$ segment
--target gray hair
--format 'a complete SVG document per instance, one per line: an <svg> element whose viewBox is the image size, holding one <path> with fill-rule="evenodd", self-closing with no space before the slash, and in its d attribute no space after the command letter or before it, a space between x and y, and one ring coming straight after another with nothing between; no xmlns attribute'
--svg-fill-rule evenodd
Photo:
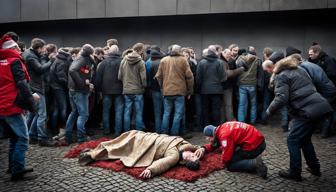
<svg viewBox="0 0 336 192"><path fill-rule="evenodd" d="M203 49L202 54L203 58L204 57L208 55L208 49Z"/></svg>
<svg viewBox="0 0 336 192"><path fill-rule="evenodd" d="M109 53L113 54L117 54L119 51L119 49L117 45L112 45L109 49Z"/></svg>
<svg viewBox="0 0 336 192"><path fill-rule="evenodd" d="M174 44L171 49L172 52L175 52L180 53L182 48L180 45Z"/></svg>

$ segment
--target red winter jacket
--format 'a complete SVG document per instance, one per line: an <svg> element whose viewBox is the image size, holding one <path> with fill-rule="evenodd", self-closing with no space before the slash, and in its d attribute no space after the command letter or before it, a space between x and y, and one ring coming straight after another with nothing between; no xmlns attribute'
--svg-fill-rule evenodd
<svg viewBox="0 0 336 192"><path fill-rule="evenodd" d="M261 132L251 125L245 123L234 121L230 121L232 122L227 122L217 127L215 133L214 137L211 142L211 143L204 146L207 152L210 152L219 147L221 147L222 151L222 160L224 164L230 162L235 150L238 146L245 151L251 151L257 148L265 139Z"/></svg>
<svg viewBox="0 0 336 192"><path fill-rule="evenodd" d="M25 66L22 61L22 59L20 55L17 51L10 49L0 49L0 116L8 116L22 113L23 111L21 108L15 105L15 101L20 90L16 87L16 83L13 76L11 69L11 66L15 60L21 62L22 68L25 74L27 80L29 80L29 76Z"/></svg>

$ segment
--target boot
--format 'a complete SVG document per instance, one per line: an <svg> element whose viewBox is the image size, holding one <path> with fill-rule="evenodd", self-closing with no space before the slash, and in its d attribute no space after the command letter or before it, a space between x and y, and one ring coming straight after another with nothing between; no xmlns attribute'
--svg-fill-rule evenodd
<svg viewBox="0 0 336 192"><path fill-rule="evenodd" d="M267 177L268 168L267 167L264 163L261 157L261 155L259 155L256 159L256 174L261 177L261 178L266 179Z"/></svg>
<svg viewBox="0 0 336 192"><path fill-rule="evenodd" d="M26 166L23 170L22 172L26 173L31 172L35 171L33 169L33 167L27 166ZM11 170L9 169L7 169L6 173L9 174L11 174Z"/></svg>
<svg viewBox="0 0 336 192"><path fill-rule="evenodd" d="M313 175L320 177L322 175L320 169L314 169L312 168L308 167L305 169Z"/></svg>
<svg viewBox="0 0 336 192"><path fill-rule="evenodd" d="M65 135L65 129L60 129L59 134L53 137L53 140L61 140L61 137L62 139Z"/></svg>
<svg viewBox="0 0 336 192"><path fill-rule="evenodd" d="M282 170L280 171L279 172L279 176L284 178L287 179L288 179L300 182L302 181L301 173L296 173L290 170Z"/></svg>
<svg viewBox="0 0 336 192"><path fill-rule="evenodd" d="M21 171L17 173L13 174L12 175L10 180L15 182L16 181L24 181L33 180L37 178L37 176L33 174L30 173L32 172L27 172L24 170Z"/></svg>

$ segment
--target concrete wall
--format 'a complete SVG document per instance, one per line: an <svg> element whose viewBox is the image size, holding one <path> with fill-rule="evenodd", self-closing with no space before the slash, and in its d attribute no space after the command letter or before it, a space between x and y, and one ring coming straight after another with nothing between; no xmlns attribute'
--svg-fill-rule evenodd
<svg viewBox="0 0 336 192"><path fill-rule="evenodd" d="M0 0L0 23L52 20L67 19L103 18L118 17L150 16L165 15L205 14L212 13L227 13L252 12L291 10L318 9L336 8L336 0Z"/></svg>
<svg viewBox="0 0 336 192"><path fill-rule="evenodd" d="M285 48L290 45L294 46L302 50L306 53L308 48L313 41L319 42L326 51L336 57L336 27L335 23L336 13L331 10L311 10L309 11L279 12L257 13L224 14L206 15L180 16L143 17L137 18L125 18L101 19L53 21L43 22L28 22L16 24L0 24L0 34L10 31L15 31L20 35L22 40L29 46L30 40L34 37L40 37L45 39L49 43L55 43L59 46L80 46L86 43L91 43L95 46L105 46L106 39L113 38L118 38L122 50L138 42L160 45L165 51L169 45L176 43L185 46L193 46L200 55L202 49L211 44L219 44L226 46L232 43L238 43L243 49L252 44L257 48L259 55L265 46L270 46L276 50Z"/></svg>

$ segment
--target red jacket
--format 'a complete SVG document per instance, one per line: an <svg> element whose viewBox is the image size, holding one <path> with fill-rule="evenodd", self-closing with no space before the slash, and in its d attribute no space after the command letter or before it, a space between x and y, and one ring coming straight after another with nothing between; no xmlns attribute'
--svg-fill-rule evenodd
<svg viewBox="0 0 336 192"><path fill-rule="evenodd" d="M232 122L227 122L217 127L215 133L214 137L211 142L211 143L204 146L207 152L210 152L219 147L221 147L222 151L222 160L224 164L230 162L235 150L238 146L245 151L251 151L257 148L265 139L261 132L251 125L242 122L230 121Z"/></svg>
<svg viewBox="0 0 336 192"><path fill-rule="evenodd" d="M27 80L29 80L29 76L25 66L22 61L21 55L17 51L10 49L0 49L0 116L8 116L22 113L24 111L23 110L14 104L14 103L19 92L18 88L16 87L16 83L13 76L11 69L11 65L14 61L19 60L21 63Z"/></svg>

